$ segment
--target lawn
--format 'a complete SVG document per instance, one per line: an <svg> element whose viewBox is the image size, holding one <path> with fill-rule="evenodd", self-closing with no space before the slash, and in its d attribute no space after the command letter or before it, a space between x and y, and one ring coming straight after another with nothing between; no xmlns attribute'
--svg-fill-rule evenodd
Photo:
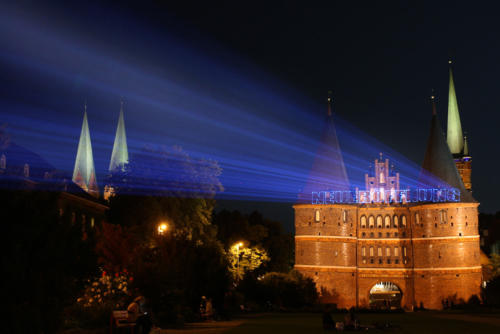
<svg viewBox="0 0 500 334"><path fill-rule="evenodd" d="M386 314L382 313L362 313L358 315L361 324L369 325L375 322L382 323L389 321L395 328L383 330L370 329L369 332L406 333L430 334L435 333L441 334L454 333L500 333L500 313L468 313L458 312L446 313L445 312L427 312L399 313ZM274 313L248 319L239 326L224 331L224 334L249 334L284 333L288 334L299 333L324 333L322 327L321 314L301 313ZM332 314L333 321L342 321L344 314Z"/></svg>

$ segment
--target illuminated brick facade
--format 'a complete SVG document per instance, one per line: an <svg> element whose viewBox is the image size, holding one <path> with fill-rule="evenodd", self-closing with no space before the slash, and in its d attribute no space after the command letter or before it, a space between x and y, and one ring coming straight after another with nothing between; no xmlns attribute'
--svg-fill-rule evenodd
<svg viewBox="0 0 500 334"><path fill-rule="evenodd" d="M463 156L465 157L457 158L455 160L455 164L457 169L459 173L465 188L466 189L470 191L472 190L471 176L472 170L472 158L469 156Z"/></svg>
<svg viewBox="0 0 500 334"><path fill-rule="evenodd" d="M480 294L481 272L478 226L478 202L405 203L394 203L390 193L399 191L399 174L389 167L389 159L381 159L375 160L371 175L365 175L367 191L375 190L379 192L379 203L363 204L295 204L296 254L295 269L314 280L323 303L334 303L341 307L369 307L376 303L376 299L370 299L372 287L385 285L396 286L399 290L397 305L409 309L422 306L426 308L441 309L447 302L467 301L471 296Z"/></svg>
<svg viewBox="0 0 500 334"><path fill-rule="evenodd" d="M434 309L442 308L444 300L467 300L473 295L480 295L481 274L477 203L431 203L433 204L409 205L370 204L366 205L323 205L301 204L295 205L296 249L296 269L315 281L320 292L322 302L335 303L340 307L369 307L370 289L378 282L391 282L397 285L402 293L401 306L407 308L418 306Z"/></svg>

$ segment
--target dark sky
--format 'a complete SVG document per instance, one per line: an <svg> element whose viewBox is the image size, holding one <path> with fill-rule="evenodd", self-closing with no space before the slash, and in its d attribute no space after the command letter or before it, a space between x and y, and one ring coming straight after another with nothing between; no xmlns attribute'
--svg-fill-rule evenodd
<svg viewBox="0 0 500 334"><path fill-rule="evenodd" d="M499 197L495 192L500 186L497 167L500 163L497 129L500 118L497 103L500 52L498 14L499 7L473 2L455 2L329 1L319 2L269 1L261 3L245 1L182 1L90 2L83 4L41 3L23 2L22 11L44 17L50 22L77 27L79 36L116 53L128 60L142 59L146 52L152 65L168 50L148 42L156 39L151 32L158 36L168 35L216 57L220 49L226 50L244 63L254 67L313 101L323 103L328 90L334 90L335 111L342 118L420 165L423 158L430 122L429 94L434 88L438 99L438 111L444 127L446 123L448 87L448 59L452 56L455 82L463 129L468 135L473 164L473 195L481 202L480 211L491 212L500 210ZM221 52L220 63L233 62L232 67L239 64ZM12 94L4 89L3 98L12 98Z"/></svg>

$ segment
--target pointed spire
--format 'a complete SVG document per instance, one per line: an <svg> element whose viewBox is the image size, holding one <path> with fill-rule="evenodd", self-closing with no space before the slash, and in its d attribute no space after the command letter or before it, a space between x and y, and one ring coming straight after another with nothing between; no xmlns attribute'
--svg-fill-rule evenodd
<svg viewBox="0 0 500 334"><path fill-rule="evenodd" d="M432 93L430 99L431 99L432 111L432 115L437 115L435 100L434 89L432 89Z"/></svg>
<svg viewBox="0 0 500 334"><path fill-rule="evenodd" d="M453 157L447 144L437 114L433 113L430 132L419 182L422 186L436 188L443 188L450 187L457 188L460 192L460 202L473 202L474 200L469 192L465 190L464 185L456 167Z"/></svg>
<svg viewBox="0 0 500 334"><path fill-rule="evenodd" d="M450 79L449 84L448 116L447 133L447 142L449 147L452 154L461 154L463 149L464 144L461 124L458 106L455 89L451 65L451 60L449 60L450 67L449 70L449 75Z"/></svg>
<svg viewBox="0 0 500 334"><path fill-rule="evenodd" d="M123 170L129 159L125 128L124 122L123 109L124 102L122 98L121 100L121 104L118 124L115 137L109 169L110 172L119 169Z"/></svg>
<svg viewBox="0 0 500 334"><path fill-rule="evenodd" d="M332 108L331 106L333 101L332 96L332 91L328 91L327 104L327 116L331 116L332 114Z"/></svg>
<svg viewBox="0 0 500 334"><path fill-rule="evenodd" d="M330 105L331 100L331 96L328 97L328 113L324 127L323 133L319 147L316 153L309 177L301 194L299 194L299 202L304 203L310 203L312 192L329 191L329 190L340 191L346 191L351 190L338 140Z"/></svg>
<svg viewBox="0 0 500 334"><path fill-rule="evenodd" d="M72 181L79 186L84 190L94 196L98 196L99 194L96 178L90 136L87 118L87 105L85 102L84 109L84 115L82 127L79 141L77 154L74 169Z"/></svg>
<svg viewBox="0 0 500 334"><path fill-rule="evenodd" d="M468 147L467 136L464 136L464 144L463 155L465 156L469 156L469 151Z"/></svg>

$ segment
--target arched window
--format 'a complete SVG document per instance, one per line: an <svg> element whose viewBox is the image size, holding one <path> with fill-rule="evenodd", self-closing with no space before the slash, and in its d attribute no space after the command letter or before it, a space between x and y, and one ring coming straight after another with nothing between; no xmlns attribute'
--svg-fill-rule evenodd
<svg viewBox="0 0 500 334"><path fill-rule="evenodd" d="M382 216L378 215L380 216L377 216L377 228L382 228Z"/></svg>
<svg viewBox="0 0 500 334"><path fill-rule="evenodd" d="M361 252L363 257L366 256L366 248L363 246L361 250Z"/></svg>
<svg viewBox="0 0 500 334"><path fill-rule="evenodd" d="M344 223L348 222L347 221L347 214L348 214L347 210L343 210L342 215L343 224Z"/></svg>
<svg viewBox="0 0 500 334"><path fill-rule="evenodd" d="M389 257L391 256L391 251L390 247L387 247L386 250L386 256Z"/></svg>
<svg viewBox="0 0 500 334"><path fill-rule="evenodd" d="M378 252L377 253L379 257L382 257L382 247L378 247Z"/></svg>
<svg viewBox="0 0 500 334"><path fill-rule="evenodd" d="M399 247L395 246L397 247L394 247L394 256L397 257L399 256Z"/></svg>
<svg viewBox="0 0 500 334"><path fill-rule="evenodd" d="M401 224L403 228L406 228L407 224L407 220L405 215L402 215L401 218Z"/></svg>
<svg viewBox="0 0 500 334"><path fill-rule="evenodd" d="M381 184L385 184L385 177L384 172L380 172L379 179L379 180Z"/></svg>
<svg viewBox="0 0 500 334"><path fill-rule="evenodd" d="M6 169L6 158L5 154L2 154L0 158L0 169Z"/></svg>
<svg viewBox="0 0 500 334"><path fill-rule="evenodd" d="M28 164L24 164L24 168L23 173L24 177L28 178L29 176L29 166Z"/></svg>
<svg viewBox="0 0 500 334"><path fill-rule="evenodd" d="M385 228L390 228L391 223L391 219L389 215L386 215L385 218Z"/></svg>
<svg viewBox="0 0 500 334"><path fill-rule="evenodd" d="M315 212L315 221L318 222L320 221L320 212L321 211L317 210Z"/></svg>
<svg viewBox="0 0 500 334"><path fill-rule="evenodd" d="M91 228L94 228L95 224L95 220L93 216L90 221L90 224Z"/></svg>
<svg viewBox="0 0 500 334"><path fill-rule="evenodd" d="M364 216L361 216L360 222L361 228L366 228L366 216L362 215Z"/></svg>
<svg viewBox="0 0 500 334"><path fill-rule="evenodd" d="M406 257L407 255L407 250L406 246L403 246L403 256Z"/></svg>
<svg viewBox="0 0 500 334"><path fill-rule="evenodd" d="M369 228L374 228L374 218L373 216L369 216L368 223L369 221Z"/></svg>
<svg viewBox="0 0 500 334"><path fill-rule="evenodd" d="M393 218L393 225L394 227L398 227L399 219L400 218L396 215L394 215Z"/></svg>
<svg viewBox="0 0 500 334"><path fill-rule="evenodd" d="M373 257L374 255L374 248L372 247L370 247L370 256Z"/></svg>
<svg viewBox="0 0 500 334"><path fill-rule="evenodd" d="M415 222L417 225L420 224L420 219L418 211L416 214L415 212Z"/></svg>

